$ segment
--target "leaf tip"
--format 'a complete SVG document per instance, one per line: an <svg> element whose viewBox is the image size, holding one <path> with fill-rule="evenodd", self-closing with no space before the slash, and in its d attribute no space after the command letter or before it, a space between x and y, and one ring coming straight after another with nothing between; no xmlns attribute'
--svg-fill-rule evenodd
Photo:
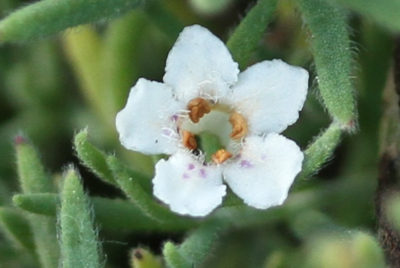
<svg viewBox="0 0 400 268"><path fill-rule="evenodd" d="M27 143L27 139L22 135L17 135L14 139L15 146L16 145L22 145Z"/></svg>
<svg viewBox="0 0 400 268"><path fill-rule="evenodd" d="M141 250L142 249L136 249L134 250L133 250L132 254L135 259L139 260L143 259L143 254Z"/></svg>
<svg viewBox="0 0 400 268"><path fill-rule="evenodd" d="M357 120L356 119L352 119L347 122L348 123L342 124L341 129L346 132L352 134L356 132L358 128Z"/></svg>
<svg viewBox="0 0 400 268"><path fill-rule="evenodd" d="M74 142L75 146L76 146L81 143L85 141L86 139L87 141L88 131L88 127L85 127L85 128L81 130L76 134L74 138Z"/></svg>
<svg viewBox="0 0 400 268"><path fill-rule="evenodd" d="M20 194L17 194L13 196L12 199L13 204L17 207L21 207L22 203L23 203L23 199Z"/></svg>

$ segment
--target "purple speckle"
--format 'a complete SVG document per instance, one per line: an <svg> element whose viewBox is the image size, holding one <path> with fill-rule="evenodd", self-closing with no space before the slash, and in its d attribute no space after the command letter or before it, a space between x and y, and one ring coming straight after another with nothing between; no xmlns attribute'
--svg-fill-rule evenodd
<svg viewBox="0 0 400 268"><path fill-rule="evenodd" d="M183 173L183 177L182 175L183 179L189 179L190 177L187 173Z"/></svg>
<svg viewBox="0 0 400 268"><path fill-rule="evenodd" d="M26 143L26 140L23 136L19 135L15 137L14 141L16 145L20 145Z"/></svg>
<svg viewBox="0 0 400 268"><path fill-rule="evenodd" d="M264 160L262 161L266 160L267 156L264 154L261 155L261 160Z"/></svg>
<svg viewBox="0 0 400 268"><path fill-rule="evenodd" d="M202 178L206 178L207 176L205 169L200 169L199 173L200 171L200 175Z"/></svg>
<svg viewBox="0 0 400 268"><path fill-rule="evenodd" d="M163 134L166 136L170 136L171 134L171 130L167 129L163 129L162 131L162 135Z"/></svg>
<svg viewBox="0 0 400 268"><path fill-rule="evenodd" d="M171 117L172 121L177 121L178 119L178 115L174 114L176 115L174 115Z"/></svg>
<svg viewBox="0 0 400 268"><path fill-rule="evenodd" d="M244 168L248 168L252 167L252 164L247 160L241 160L240 165L240 167Z"/></svg>
<svg viewBox="0 0 400 268"><path fill-rule="evenodd" d="M191 163L191 164L188 165L188 170L193 170L195 167L195 165Z"/></svg>

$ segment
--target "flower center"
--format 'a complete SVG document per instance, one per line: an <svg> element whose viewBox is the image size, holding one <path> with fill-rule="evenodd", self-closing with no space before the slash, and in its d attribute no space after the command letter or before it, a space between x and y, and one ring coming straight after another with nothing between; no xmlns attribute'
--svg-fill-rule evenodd
<svg viewBox="0 0 400 268"><path fill-rule="evenodd" d="M247 122L243 116L227 105L221 104L215 104L202 98L195 98L189 102L187 106L189 118L182 121L180 125L182 141L183 145L194 153L201 151L204 153L206 162L211 160L219 165L232 157L236 155L237 149L240 145L240 140L247 135L248 129Z"/></svg>

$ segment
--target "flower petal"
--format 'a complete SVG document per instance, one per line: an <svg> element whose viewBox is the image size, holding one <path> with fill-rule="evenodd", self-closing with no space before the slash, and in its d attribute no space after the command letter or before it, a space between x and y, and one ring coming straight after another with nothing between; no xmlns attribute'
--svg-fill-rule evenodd
<svg viewBox="0 0 400 268"><path fill-rule="evenodd" d="M241 154L234 162L227 164L224 170L224 179L228 184L235 194L242 198L246 204L260 209L264 209L273 206L282 204L286 198L290 187L296 175L300 172L303 159L303 154L294 142L278 134L272 133L265 137L254 136L250 137L245 140Z"/></svg>
<svg viewBox="0 0 400 268"><path fill-rule="evenodd" d="M157 154L161 153L172 154L178 149L178 136L175 124L174 117L183 106L174 99L172 95L172 90L167 86L161 83L151 81L144 79L139 79L136 85L131 89L126 106L117 114L116 121L116 126L119 133L120 140L124 147L147 154Z"/></svg>
<svg viewBox="0 0 400 268"><path fill-rule="evenodd" d="M223 42L206 29L198 25L195 25L184 28L174 46L169 53L166 65L166 72L164 78L164 82L174 88L177 98L187 103L192 99L199 96L215 98L226 95L230 87L237 82L237 78L239 71L237 63L233 61L232 57Z"/></svg>
<svg viewBox="0 0 400 268"><path fill-rule="evenodd" d="M278 133L282 132L287 126L293 124L298 118L299 111L302 109L306 97L308 85L308 72L302 68L289 65L280 60L274 60L270 61L264 61L250 67L240 74L238 83L233 89L233 93L228 101L237 109L237 111L246 117L248 121L250 133L256 135L273 132Z"/></svg>
<svg viewBox="0 0 400 268"><path fill-rule="evenodd" d="M192 157L187 151L179 151L167 160L160 160L156 165L156 174L153 180L154 190L154 195L164 202L169 205L171 210L180 214L195 216L204 216L208 214L222 202L222 198L226 193L226 186L222 184L222 178L220 169L215 166L205 166Z"/></svg>

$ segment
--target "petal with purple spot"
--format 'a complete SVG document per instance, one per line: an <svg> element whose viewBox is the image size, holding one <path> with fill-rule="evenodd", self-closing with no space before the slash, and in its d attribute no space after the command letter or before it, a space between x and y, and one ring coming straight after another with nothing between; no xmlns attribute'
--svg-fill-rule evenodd
<svg viewBox="0 0 400 268"><path fill-rule="evenodd" d="M156 174L153 180L154 190L154 195L162 201L170 206L171 210L180 214L195 216L204 216L208 214L220 204L222 203L222 199L226 192L226 187L222 182L222 175L219 167L215 166L205 166L196 159L189 152L183 151L179 151L167 160L162 159L156 165Z"/></svg>
<svg viewBox="0 0 400 268"><path fill-rule="evenodd" d="M225 165L223 172L224 179L230 187L234 193L243 199L245 203L256 208L263 209L273 206L282 204L286 198L290 187L296 176L300 172L303 159L303 154L294 142L278 134L272 133L265 137L253 136L246 139L239 157L234 161Z"/></svg>

